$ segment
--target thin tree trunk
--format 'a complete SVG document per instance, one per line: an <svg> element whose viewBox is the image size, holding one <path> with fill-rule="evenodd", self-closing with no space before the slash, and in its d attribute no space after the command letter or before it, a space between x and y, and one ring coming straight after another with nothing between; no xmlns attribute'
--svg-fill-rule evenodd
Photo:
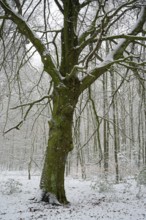
<svg viewBox="0 0 146 220"><path fill-rule="evenodd" d="M107 102L107 74L104 74L103 77L103 95L104 93L103 102L103 113L104 117L103 122L103 138L104 154L104 169L105 175L107 175L109 166L109 130L108 119L107 104L108 100Z"/></svg>
<svg viewBox="0 0 146 220"><path fill-rule="evenodd" d="M135 141L134 134L134 124L133 117L134 119L133 112L133 84L131 89L131 86L129 89L129 122L130 126L129 130L130 142L130 154L129 152L130 161L132 161L132 152L134 148L134 139Z"/></svg>
<svg viewBox="0 0 146 220"><path fill-rule="evenodd" d="M146 134L146 92L144 89L144 134ZM144 140L144 144L145 158L144 163L146 167L146 135L143 136ZM146 85L146 83L143 84Z"/></svg>
<svg viewBox="0 0 146 220"><path fill-rule="evenodd" d="M116 115L117 117L116 110L116 94L113 98L112 104L113 110L113 122L114 138L114 155L115 163L116 179L117 184L119 181L119 170L118 157L118 153L119 149L118 144L118 139L117 124L117 120ZM111 83L112 93L116 92L115 91L115 79L113 73L111 73Z"/></svg>
<svg viewBox="0 0 146 220"><path fill-rule="evenodd" d="M142 124L141 119L141 110L140 112L141 108L141 102L140 100L138 111L138 168L140 168L141 164L141 158L142 154L141 156L142 153L141 148L142 150L141 141L141 122Z"/></svg>
<svg viewBox="0 0 146 220"><path fill-rule="evenodd" d="M96 108L95 103L92 97L91 90L91 88L89 88L89 99L91 102L91 103L93 110L94 116L96 121L97 133L95 136L95 138L97 134L97 143L95 143L97 147L94 149L94 153L95 152L99 149L99 160L101 160L103 156L102 148L101 146L100 133L100 129L101 121L99 119L97 112L96 113ZM101 167L101 162L99 164Z"/></svg>

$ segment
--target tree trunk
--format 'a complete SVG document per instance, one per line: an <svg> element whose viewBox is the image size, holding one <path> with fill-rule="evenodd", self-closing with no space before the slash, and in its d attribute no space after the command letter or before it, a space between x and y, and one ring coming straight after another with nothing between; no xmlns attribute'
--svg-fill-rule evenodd
<svg viewBox="0 0 146 220"><path fill-rule="evenodd" d="M53 195L62 205L68 203L65 193L64 184L64 177L66 160L69 152L73 149L72 131L73 115L75 106L77 102L77 98L74 98L74 94L69 88L60 86L62 87L55 88L53 94L53 107L52 118L49 122L49 137L48 144L46 152L44 165L41 179L40 186L43 192L43 196L42 200L51 203L55 203L54 201L52 202L49 198L49 194Z"/></svg>
<svg viewBox="0 0 146 220"><path fill-rule="evenodd" d="M103 142L104 150L103 148L104 156L104 170L105 176L107 176L109 167L109 131L108 112L107 106L108 106L107 88L107 83L108 77L107 79L107 74L104 74L103 77L103 95L104 93L103 100L103 119L104 117L103 122Z"/></svg>
<svg viewBox="0 0 146 220"><path fill-rule="evenodd" d="M117 114L116 106L117 108L117 95L115 94L113 98L112 104L113 110L113 130L114 146L114 152L115 166L116 182L117 184L119 181L119 169L118 158L119 144L119 140L118 142L119 137L118 136L119 134L117 130L118 118L116 112ZM115 80L116 82L116 80L113 73L111 71L111 86L112 94L114 94L116 90Z"/></svg>

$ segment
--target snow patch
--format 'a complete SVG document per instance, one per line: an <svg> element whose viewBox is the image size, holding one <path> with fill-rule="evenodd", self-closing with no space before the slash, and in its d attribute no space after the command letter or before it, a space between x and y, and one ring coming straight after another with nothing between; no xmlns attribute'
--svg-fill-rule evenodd
<svg viewBox="0 0 146 220"><path fill-rule="evenodd" d="M90 186L93 185L93 181L88 181L77 179L67 178L65 183L66 187L66 191L67 197L71 204L70 206L54 206L48 203L42 202L35 202L32 198L38 193L38 198L42 198L42 192L40 189L38 192L40 178L39 176L32 176L32 180L28 180L27 175L26 176L15 173L14 172L12 176L9 172L8 175L4 174L0 176L0 220L16 220L20 219L29 220L54 220L58 219L63 220L103 220L142 220L146 219L146 200L145 196L144 196L139 199L136 196L138 189L137 184L134 178L129 178L125 183L123 182L119 184L113 184L113 191L107 191L99 192L99 185L97 184L98 187L94 189ZM20 183L19 188L22 191L18 193L13 193L8 195L2 193L2 185L9 181L10 176L14 180ZM56 202L53 194L48 194L49 198L52 203ZM143 190L143 196L146 195L146 188L144 185ZM100 177L95 180L100 184Z"/></svg>

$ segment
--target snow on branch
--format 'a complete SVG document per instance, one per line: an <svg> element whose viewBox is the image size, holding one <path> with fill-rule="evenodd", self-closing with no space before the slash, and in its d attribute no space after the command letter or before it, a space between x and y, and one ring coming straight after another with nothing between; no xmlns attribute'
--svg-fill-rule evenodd
<svg viewBox="0 0 146 220"><path fill-rule="evenodd" d="M27 39L30 40L30 41L36 49L40 55L43 63L44 65L44 69L52 78L52 79L55 83L59 83L61 79L60 80L60 75L58 70L53 62L53 61L50 54L47 50L43 42L37 36L33 30L32 32L32 29L20 14L18 14L11 8L10 7L6 1L2 0L0 0L0 5L6 13L7 14L9 14L9 19L11 19L17 26L21 34L26 36Z"/></svg>
<svg viewBox="0 0 146 220"><path fill-rule="evenodd" d="M80 8L83 8L93 2L98 1L96 0L88 0L84 1L81 5L80 3Z"/></svg>
<svg viewBox="0 0 146 220"><path fill-rule="evenodd" d="M91 85L93 82L103 74L107 71L108 71L111 66L117 63L123 62L128 61L126 60L130 57L123 58L123 54L126 48L132 41L134 37L135 36L143 31L143 25L145 24L146 20L146 6L142 7L139 17L139 18L136 23L133 27L131 31L128 35L129 36L131 36L131 39L130 37L126 37L120 40L120 41L115 47L105 58L97 67L93 69L89 72L87 72L86 76L82 79L80 88L80 92L81 92ZM125 36L127 35L122 35ZM138 35L137 37L139 37Z"/></svg>
<svg viewBox="0 0 146 220"><path fill-rule="evenodd" d="M116 35L110 36L102 37L102 40L108 40L119 39L124 38L122 39L136 40L140 40L145 41L146 39L146 37L142 36L128 35L120 34L122 35Z"/></svg>

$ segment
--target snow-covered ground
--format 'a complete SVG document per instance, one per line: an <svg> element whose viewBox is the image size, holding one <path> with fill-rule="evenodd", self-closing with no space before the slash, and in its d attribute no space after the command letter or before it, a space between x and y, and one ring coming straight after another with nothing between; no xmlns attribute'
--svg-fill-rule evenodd
<svg viewBox="0 0 146 220"><path fill-rule="evenodd" d="M77 179L67 178L66 181L66 187L67 197L71 204L70 206L52 206L46 203L38 203L31 199L37 195L39 184L39 176L32 176L31 180L28 180L27 176L16 173L0 173L0 220L32 220L36 219L41 220L106 220L139 220L146 219L146 188L142 189L143 191L141 198L137 198L136 196L138 189L134 180L130 179L125 182L111 187L110 192L103 192L104 188L101 183L94 188L95 184L93 181L85 181Z"/></svg>

